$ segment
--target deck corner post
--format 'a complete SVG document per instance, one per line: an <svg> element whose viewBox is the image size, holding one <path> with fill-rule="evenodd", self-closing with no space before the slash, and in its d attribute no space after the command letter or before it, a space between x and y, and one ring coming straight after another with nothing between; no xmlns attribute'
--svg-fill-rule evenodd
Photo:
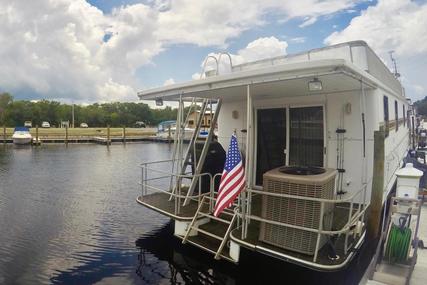
<svg viewBox="0 0 427 285"><path fill-rule="evenodd" d="M381 128L380 130L374 132L374 156L373 175L371 196L371 200L367 224L367 237L368 241L376 239L378 237L380 228L382 211L382 207L384 188L384 165L385 153L384 149L385 145L385 131Z"/></svg>

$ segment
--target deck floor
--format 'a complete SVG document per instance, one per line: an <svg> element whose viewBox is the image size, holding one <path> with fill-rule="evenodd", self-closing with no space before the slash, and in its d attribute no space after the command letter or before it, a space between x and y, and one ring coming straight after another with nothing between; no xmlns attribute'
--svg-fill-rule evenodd
<svg viewBox="0 0 427 285"><path fill-rule="evenodd" d="M175 200L169 200L170 195L163 192L158 192L146 195L137 197L137 202L156 211L168 216L174 219L179 220L192 220L197 210L198 206L197 201L191 200L187 206L181 206L185 199L181 199L181 204L179 208L179 212L175 212ZM208 205L204 205L204 207L208 208Z"/></svg>
<svg viewBox="0 0 427 285"><path fill-rule="evenodd" d="M260 226L260 222L256 221L252 221L248 227L248 231L247 238L242 240L252 246L263 247L276 252L304 260L308 262L313 262L313 256L300 253L285 249L263 242L259 240ZM318 253L318 259L316 263L329 266L332 265L339 265L347 258L351 251L346 254L345 255L343 250L344 246L345 235L342 235L335 240L336 253L340 256L339 260L334 261L328 258L329 250L327 245L323 246ZM349 205L343 204L335 207L334 214L332 229L338 229L343 227L347 221L349 210ZM254 196L252 200L252 215L260 216L261 210L261 196ZM241 240L241 228L234 229L231 234L235 238ZM349 245L356 242L353 238L349 236L348 243ZM353 208L353 212L357 211Z"/></svg>

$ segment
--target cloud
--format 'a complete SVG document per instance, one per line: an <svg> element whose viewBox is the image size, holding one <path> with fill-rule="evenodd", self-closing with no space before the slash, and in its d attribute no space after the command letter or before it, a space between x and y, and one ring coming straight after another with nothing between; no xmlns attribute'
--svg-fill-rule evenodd
<svg viewBox="0 0 427 285"><path fill-rule="evenodd" d="M344 30L334 32L325 39L325 44L331 44L353 40L365 40L382 59L391 67L388 51L395 51L394 55L397 60L399 72L403 75L402 80L407 90L406 94L411 97L419 99L426 95L427 85L424 76L427 72L427 4L406 0L379 0L377 4L362 11L360 16L353 18L348 26Z"/></svg>
<svg viewBox="0 0 427 285"><path fill-rule="evenodd" d="M286 41L281 41L274 37L264 37L251 42L244 48L239 50L236 54L229 54L231 58L233 65L243 64L244 63L251 62L263 59L286 55L288 45ZM227 56L223 55L219 63L219 74L230 73L230 64ZM216 65L214 60L209 60L211 61L207 61L205 71L212 70L216 70ZM192 79L196 80L200 78L200 73L196 73L192 75ZM213 56L218 59L219 59L220 54L216 53L211 53L207 56ZM202 62L200 67L203 67L204 62Z"/></svg>
<svg viewBox="0 0 427 285"><path fill-rule="evenodd" d="M160 0L117 7L107 14L83 0L40 0L36 1L16 0L0 0L0 56L2 60L0 67L0 85L2 89L19 94L32 94L35 99L42 97L52 99L87 101L136 100L136 91L141 87L135 70L152 63L154 57L177 44L190 44L199 46L226 47L229 41L238 37L245 31L261 26L268 22L268 16L273 14L285 19L315 19L321 16L345 11L354 7L360 0L310 0L288 1L275 0L255 1L236 0L232 2L223 0L213 1L185 0ZM271 43L260 41L254 47L249 46L236 55L236 61L257 58L262 54L262 47Z"/></svg>
<svg viewBox="0 0 427 285"><path fill-rule="evenodd" d="M175 84L175 80L172 78L170 78L166 80L163 85L165 86Z"/></svg>
<svg viewBox="0 0 427 285"><path fill-rule="evenodd" d="M290 41L290 42L295 43L304 43L306 41L306 37L293 37L295 38L291 38Z"/></svg>
<svg viewBox="0 0 427 285"><path fill-rule="evenodd" d="M307 17L302 24L299 25L300 28L303 28L309 26L313 24L317 21L317 18L315 17Z"/></svg>

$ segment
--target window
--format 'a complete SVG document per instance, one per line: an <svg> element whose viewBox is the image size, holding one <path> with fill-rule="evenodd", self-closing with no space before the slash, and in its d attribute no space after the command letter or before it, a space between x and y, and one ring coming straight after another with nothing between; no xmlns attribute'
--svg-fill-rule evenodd
<svg viewBox="0 0 427 285"><path fill-rule="evenodd" d="M384 115L384 125L385 137L388 137L389 133L389 112L388 101L388 97L386 96L383 97Z"/></svg>
<svg viewBox="0 0 427 285"><path fill-rule="evenodd" d="M405 105L403 105L403 125L406 126L406 114Z"/></svg>
<svg viewBox="0 0 427 285"><path fill-rule="evenodd" d="M398 110L398 103L396 99L394 103L395 107L395 130L398 131L399 125Z"/></svg>

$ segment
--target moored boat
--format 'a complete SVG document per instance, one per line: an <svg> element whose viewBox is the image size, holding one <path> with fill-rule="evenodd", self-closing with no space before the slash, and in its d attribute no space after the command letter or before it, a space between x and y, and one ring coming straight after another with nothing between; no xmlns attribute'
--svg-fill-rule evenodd
<svg viewBox="0 0 427 285"><path fill-rule="evenodd" d="M144 162L142 166L142 191L136 202L173 219L175 223L175 235L183 241L213 254L215 258L239 263L241 247L316 270L329 271L342 269L355 257L365 240L367 229L367 209L371 207L370 216L371 233L379 229L381 212L395 184L397 171L401 166L410 144L414 114L400 83L365 42L356 41L313 50L295 55L284 56L233 66L230 58L231 73L208 76L202 79L139 92L139 98L146 100L178 101L177 126L185 126L184 102L189 102L201 111L193 134L199 133L203 116L207 109L215 110L207 128L207 136L201 148L194 134L187 145L175 140L172 159L166 161ZM217 216L213 215L221 171L211 171L206 159L210 154L216 126L218 127L218 142L227 147L231 135L235 133L243 156L246 187L232 206ZM185 127L177 127L178 138L183 137Z"/></svg>
<svg viewBox="0 0 427 285"><path fill-rule="evenodd" d="M16 127L12 136L13 142L15 144L21 145L30 144L32 139L32 135L30 133L29 128L25 127Z"/></svg>

